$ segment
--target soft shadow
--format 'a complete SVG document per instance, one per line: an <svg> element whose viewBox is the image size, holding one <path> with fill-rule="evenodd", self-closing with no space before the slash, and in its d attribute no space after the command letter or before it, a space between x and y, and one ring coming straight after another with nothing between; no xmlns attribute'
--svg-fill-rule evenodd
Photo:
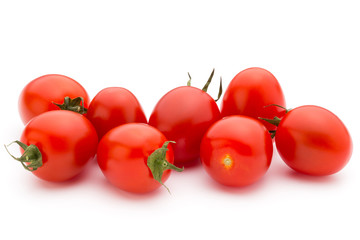
<svg viewBox="0 0 360 240"><path fill-rule="evenodd" d="M207 178L206 185L207 185L211 188L215 189L216 191L220 191L228 194L245 195L252 194L263 189L266 183L266 176L264 176L256 182L252 184L245 186L239 187L231 186L227 186L220 183L219 183L207 175L208 180Z"/></svg>
<svg viewBox="0 0 360 240"><path fill-rule="evenodd" d="M308 175L301 173L295 171L291 169L286 170L284 176L292 180L304 182L314 184L331 184L335 182L337 182L337 178L336 174L325 176L314 176Z"/></svg>
<svg viewBox="0 0 360 240"><path fill-rule="evenodd" d="M111 194L118 198L125 199L132 201L148 201L165 194L171 196L165 188L163 187L158 188L151 192L145 193L134 193L125 191L118 188L114 186L103 177L102 179L98 179L98 184L97 184L99 188L103 189L109 194Z"/></svg>

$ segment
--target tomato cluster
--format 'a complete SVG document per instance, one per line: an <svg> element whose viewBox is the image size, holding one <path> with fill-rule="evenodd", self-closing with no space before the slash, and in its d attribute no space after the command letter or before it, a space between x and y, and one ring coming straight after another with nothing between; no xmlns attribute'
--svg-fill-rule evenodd
<svg viewBox="0 0 360 240"><path fill-rule="evenodd" d="M148 121L138 100L129 90L119 87L112 87L101 90L91 101L85 89L77 81L62 75L45 75L30 82L21 92L19 100L19 110L22 121L26 124L20 140L12 142L19 145L22 152L20 157L11 156L39 178L55 182L68 180L80 174L88 162L96 156L99 167L109 182L115 186L126 191L138 193L150 192L162 186L169 177L172 169L179 172L200 160L205 170L216 181L227 186L245 186L256 182L267 172L272 160L274 140L279 154L286 164L297 172L317 176L329 175L340 171L349 161L352 151L352 141L348 131L340 119L328 110L317 106L303 106L289 110L285 107L285 98L279 83L272 73L262 68L250 68L242 71L233 78L225 92L220 110L217 103L222 93L222 79L216 101L206 92L214 74L214 70L202 90L191 86L191 76L187 85L171 90L160 99L154 108Z"/></svg>

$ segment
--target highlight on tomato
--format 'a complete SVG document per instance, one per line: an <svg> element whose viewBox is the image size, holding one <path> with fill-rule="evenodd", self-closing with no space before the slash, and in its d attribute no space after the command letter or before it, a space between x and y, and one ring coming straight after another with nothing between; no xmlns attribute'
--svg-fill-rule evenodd
<svg viewBox="0 0 360 240"><path fill-rule="evenodd" d="M37 78L33 80L25 86L20 95L18 105L20 116L24 124L28 123L32 118L41 114L42 113L53 110L68 110L80 113L81 114L85 114L90 100L87 92L78 82L71 78L63 75L55 74L49 74Z"/></svg>
<svg viewBox="0 0 360 240"><path fill-rule="evenodd" d="M223 117L233 115L245 115L254 118L258 120L259 117L272 119L276 116L279 117L284 114L283 109L276 107L276 105L285 106L285 98L283 92L279 83L272 73L262 68L254 67L243 70L240 72L233 78L224 94L221 107L221 116ZM275 130L276 126L270 124L265 121L260 120L267 128L269 130Z"/></svg>
<svg viewBox="0 0 360 240"><path fill-rule="evenodd" d="M149 124L160 130L167 138L177 142L173 147L175 159L175 163L181 165L192 163L199 159L200 151L200 143L203 136L209 127L220 118L220 112L216 102L221 96L222 91L221 78L220 81L220 88L217 100L215 100L206 92L214 74L214 69L202 90L191 86L191 76L186 86L177 87L164 95L157 103L149 119Z"/></svg>
<svg viewBox="0 0 360 240"><path fill-rule="evenodd" d="M140 104L136 97L128 90L124 88L118 87L110 87L102 90L97 94L91 102L87 112L87 118L91 121L95 128L98 134L100 140L109 130L122 124L136 122L142 123L146 123L147 121L146 117Z"/></svg>
<svg viewBox="0 0 360 240"><path fill-rule="evenodd" d="M209 176L219 183L228 186L238 187L250 185L259 180L267 171L271 163L273 152L273 144L269 133L265 127L258 121L252 118L245 116L233 115L222 119L213 124L208 130L204 136L201 143L200 156L202 164Z"/></svg>
<svg viewBox="0 0 360 240"><path fill-rule="evenodd" d="M309 175L318 176L330 175L338 172L346 166L352 154L352 142L351 137L345 125L335 114L324 108L312 105L305 105L287 111L286 115L281 119L276 117L272 119L263 119L270 123L276 125L277 129L275 135L275 143L280 156L289 167L298 172Z"/></svg>
<svg viewBox="0 0 360 240"><path fill-rule="evenodd" d="M145 193L153 191L163 185L168 190L169 190L163 183L170 177L171 169L179 172L183 171L183 168L179 168L173 165L174 161L172 146L176 142L170 141L157 129L149 125L141 123L127 123L114 128L104 135L99 144L97 154L97 158L99 166L107 180L113 185L125 191L136 193Z"/></svg>
<svg viewBox="0 0 360 240"><path fill-rule="evenodd" d="M90 121L80 114L69 111L49 111L35 117L25 126L20 141L12 142L19 145L22 153L22 157L16 157L10 154L13 158L21 163L25 169L30 171L36 176L44 180L54 182L59 182L68 180L76 176L82 172L89 160L93 159L96 152L98 141L96 132Z"/></svg>

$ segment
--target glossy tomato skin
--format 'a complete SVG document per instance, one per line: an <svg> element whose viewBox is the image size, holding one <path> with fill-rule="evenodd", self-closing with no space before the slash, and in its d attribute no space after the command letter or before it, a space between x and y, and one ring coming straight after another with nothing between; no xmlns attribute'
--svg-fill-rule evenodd
<svg viewBox="0 0 360 240"><path fill-rule="evenodd" d="M28 83L22 91L20 95L18 104L20 116L24 124L28 123L32 118L42 113L53 110L59 110L59 108L52 102L60 104L64 103L64 98L67 97L73 98L80 97L84 98L84 107L87 108L90 101L87 93L85 89L77 82L71 78L63 75L55 74L48 74L35 79Z"/></svg>
<svg viewBox="0 0 360 240"><path fill-rule="evenodd" d="M258 117L273 119L275 116L280 117L284 115L284 109L274 106L268 106L272 104L276 104L285 107L285 98L279 83L272 73L262 68L254 67L243 70L233 78L224 94L221 109L221 113L222 117L233 115L246 115L258 119ZM275 130L276 127L262 120L259 120L266 126L268 130Z"/></svg>
<svg viewBox="0 0 360 240"><path fill-rule="evenodd" d="M137 193L145 193L153 191L162 185L154 179L150 170L147 165L147 158L157 149L162 147L163 143L167 141L166 137L159 131L153 127L142 123L128 123L114 128L104 135L99 144L97 155L98 163L103 173L109 182L120 189L130 192ZM166 159L169 163L173 163L174 159L172 147L169 145L166 154ZM163 171L162 180L163 184L167 180L170 174L170 170Z"/></svg>
<svg viewBox="0 0 360 240"><path fill-rule="evenodd" d="M280 156L288 166L298 172L310 175L317 176L331 175L339 171L346 165L350 158L352 153L352 142L350 134L343 123L338 117L328 110L317 106L308 105L295 108L287 113L280 122L276 132L275 139L276 146Z"/></svg>
<svg viewBox="0 0 360 240"><path fill-rule="evenodd" d="M110 87L102 90L97 94L91 102L87 113L87 117L92 123L97 131L100 140L110 129L118 126L122 124L134 122L144 123L148 122L140 104L136 97L128 90L124 88L118 87Z"/></svg>
<svg viewBox="0 0 360 240"><path fill-rule="evenodd" d="M31 120L26 126L21 137L21 141L27 145L33 144L38 147L42 155L43 165L32 173L41 179L53 182L59 182L68 180L81 173L88 161L95 156L97 147L98 140L96 132L91 123L83 116L77 113L69 111L50 111L39 115Z"/></svg>
<svg viewBox="0 0 360 240"><path fill-rule="evenodd" d="M177 143L173 146L175 158L175 164L180 166L192 162L199 159L200 150L200 143L203 136L209 127L220 118L220 112L216 103L209 94L197 88L189 86L184 86L173 89L161 98L155 107L149 119L149 124L160 130L166 137L168 139Z"/></svg>
<svg viewBox="0 0 360 240"><path fill-rule="evenodd" d="M235 116L226 117L212 125L206 133L201 142L201 152L200 156L202 164L209 175L218 182L224 185L238 187L249 185L259 180L267 171L271 163L273 151L273 145L270 135L265 127L258 121L252 118L245 116Z"/></svg>

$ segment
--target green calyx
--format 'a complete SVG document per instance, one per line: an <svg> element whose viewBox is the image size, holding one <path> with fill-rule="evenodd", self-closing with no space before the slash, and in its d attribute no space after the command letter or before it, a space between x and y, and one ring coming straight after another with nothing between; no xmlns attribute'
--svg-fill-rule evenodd
<svg viewBox="0 0 360 240"><path fill-rule="evenodd" d="M281 120L279 117L276 116L272 119L270 119L258 117L258 119L263 120L271 124L276 126L276 127L280 124ZM272 106L275 106L281 108L285 110L285 113L287 113L292 110L290 109L288 109L282 106L275 104L269 104L271 105L264 106L264 108ZM274 138L276 134L276 130L270 130L269 132L271 136L271 138Z"/></svg>
<svg viewBox="0 0 360 240"><path fill-rule="evenodd" d="M6 150L12 158L20 162L25 169L32 172L36 170L43 165L42 159L42 155L40 151L36 146L32 144L28 146L25 144L19 141L14 141L7 146L9 146L14 143L18 144L24 151L23 155L22 156L18 158L12 155L8 150L6 145L4 145Z"/></svg>
<svg viewBox="0 0 360 240"><path fill-rule="evenodd" d="M276 134L276 130L269 130L270 135L272 139L274 138Z"/></svg>
<svg viewBox="0 0 360 240"><path fill-rule="evenodd" d="M53 104L57 106L62 110L67 110L82 114L83 114L87 113L87 109L84 106L84 99L81 97L79 97L72 99L70 97L66 97L64 98L64 102L63 104L59 104L52 102Z"/></svg>
<svg viewBox="0 0 360 240"><path fill-rule="evenodd" d="M279 126L281 119L277 117L275 117L272 119L267 118L263 118L259 117L258 119L263 120L273 125L278 126ZM276 130L269 130L269 131L271 138L274 138L276 134Z"/></svg>
<svg viewBox="0 0 360 240"><path fill-rule="evenodd" d="M176 143L173 141L166 141L161 148L156 149L148 158L147 163L147 165L151 171L152 174L154 179L164 186L168 191L170 194L170 190L164 184L161 179L164 171L170 169L170 170L174 170L178 172L182 172L185 168L179 168L174 165L170 163L166 160L166 152L168 151L168 147L167 149L169 143Z"/></svg>
<svg viewBox="0 0 360 240"><path fill-rule="evenodd" d="M280 123L281 119L277 117L275 117L272 119L263 118L259 117L260 120L263 120L273 125L278 126Z"/></svg>
<svg viewBox="0 0 360 240"><path fill-rule="evenodd" d="M209 77L209 78L202 89L202 91L207 92L209 86L211 82L214 75L214 73L215 69L214 68ZM218 94L217 100L216 98L215 102L217 102L219 100L222 94L222 79L220 76L220 84ZM188 72L189 79L187 83L187 86L191 86L191 77L189 73Z"/></svg>
<svg viewBox="0 0 360 240"><path fill-rule="evenodd" d="M275 117L272 119L270 119L258 117L258 119L263 120L273 125L278 126L280 123L281 119L276 116L277 117ZM271 138L274 138L276 134L276 130L269 130L269 131Z"/></svg>

